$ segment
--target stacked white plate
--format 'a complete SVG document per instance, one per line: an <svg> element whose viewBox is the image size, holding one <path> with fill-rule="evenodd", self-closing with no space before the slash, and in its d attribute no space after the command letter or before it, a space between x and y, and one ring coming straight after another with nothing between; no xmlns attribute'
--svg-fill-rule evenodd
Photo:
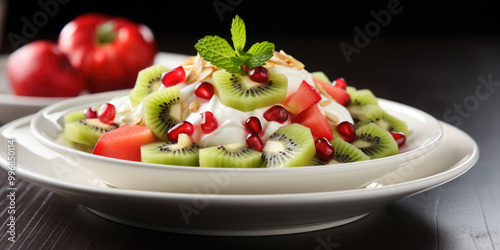
<svg viewBox="0 0 500 250"><path fill-rule="evenodd" d="M182 233L214 235L266 235L295 233L322 229L340 225L359 219L372 211L393 201L407 197L452 180L462 174L475 164L479 155L478 148L473 139L459 129L438 121L422 111L387 100L380 100L380 105L390 113L406 121L412 133L398 155L369 161L335 165L302 167L282 169L218 169L150 164L126 161L97 156L72 149L57 142L56 137L61 132L63 115L67 112L106 102L115 96L127 95L127 90L83 96L58 102L43 109L35 115L25 117L9 123L0 129L0 155L0 164L8 171L8 141L14 138L16 150L16 174L26 180L75 200L100 216L122 223L150 229Z"/></svg>

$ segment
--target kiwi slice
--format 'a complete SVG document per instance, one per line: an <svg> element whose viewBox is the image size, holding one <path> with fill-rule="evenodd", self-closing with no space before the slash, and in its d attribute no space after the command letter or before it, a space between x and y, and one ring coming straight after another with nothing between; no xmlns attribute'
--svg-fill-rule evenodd
<svg viewBox="0 0 500 250"><path fill-rule="evenodd" d="M168 141L167 134L169 129L181 121L181 104L180 97L181 95L179 86L173 86L171 87L154 92L147 96L144 100L144 116L145 124L154 134L160 141Z"/></svg>
<svg viewBox="0 0 500 250"><path fill-rule="evenodd" d="M370 119L368 119L363 111L363 107L367 105L378 105L378 101L374 94L368 89L357 90L351 87L346 89L350 96L350 100L346 108L347 108L353 118L354 122L368 123Z"/></svg>
<svg viewBox="0 0 500 250"><path fill-rule="evenodd" d="M84 110L77 110L69 113L64 116L64 124L81 120L85 119L85 115L83 111Z"/></svg>
<svg viewBox="0 0 500 250"><path fill-rule="evenodd" d="M309 128L297 123L291 123L293 124L286 125L279 128L269 137L263 149L264 166L268 168L278 168L300 166L304 166L309 165L316 152L314 141L313 137Z"/></svg>
<svg viewBox="0 0 500 250"><path fill-rule="evenodd" d="M178 143L166 142L155 142L141 146L141 162L173 165L192 166L198 166L199 162L199 151L200 147L194 143L188 135L184 134L179 134Z"/></svg>
<svg viewBox="0 0 500 250"><path fill-rule="evenodd" d="M387 113L387 112L377 105L367 105L363 107L363 112L366 118L372 122L375 123L384 129L388 131L395 131L403 133L407 136L409 135L409 131L406 123L394 117Z"/></svg>
<svg viewBox="0 0 500 250"><path fill-rule="evenodd" d="M161 65L154 65L139 71L134 88L133 88L129 94L129 98L131 102L132 107L135 107L141 103L146 96L153 92L157 91L162 84L161 79L161 74L169 70L167 68Z"/></svg>
<svg viewBox="0 0 500 250"><path fill-rule="evenodd" d="M64 128L63 135L66 140L77 143L93 147L95 146L99 138L105 133L117 128L117 125L111 124L106 124L101 122L96 118L91 119L85 119L77 121L67 123Z"/></svg>
<svg viewBox="0 0 500 250"><path fill-rule="evenodd" d="M398 146L396 142L390 133L386 130L374 123L369 123L359 127L356 131L356 140L351 144L358 148L371 158L374 159L393 155L398 154Z"/></svg>
<svg viewBox="0 0 500 250"><path fill-rule="evenodd" d="M200 167L208 167L231 168L257 168L262 167L263 160L262 157L262 153L250 147L245 143L236 143L232 144L224 145L205 148L200 149L199 154L199 163Z"/></svg>
<svg viewBox="0 0 500 250"><path fill-rule="evenodd" d="M334 155L332 159L328 161L322 159L316 156L313 158L312 163L314 165L320 165L331 164L346 163L360 161L368 160L371 158L362 151L351 144L345 141L341 137L337 137L330 142L334 148Z"/></svg>
<svg viewBox="0 0 500 250"><path fill-rule="evenodd" d="M287 93L288 79L282 74L274 72L270 69L269 74L269 80L265 83L258 83L251 80L248 76L244 76L237 74L230 73L224 70L219 70L214 72L212 77L213 79L216 93L221 103L232 108L245 112L268 106L275 104L284 102Z"/></svg>

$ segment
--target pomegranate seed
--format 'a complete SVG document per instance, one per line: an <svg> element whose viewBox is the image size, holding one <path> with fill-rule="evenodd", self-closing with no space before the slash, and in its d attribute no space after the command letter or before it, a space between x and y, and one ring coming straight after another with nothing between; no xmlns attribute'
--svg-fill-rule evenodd
<svg viewBox="0 0 500 250"><path fill-rule="evenodd" d="M114 105L109 103L105 103L107 104L104 104L100 107L98 115L99 120L103 123L110 124L112 124L115 118L116 113L116 109Z"/></svg>
<svg viewBox="0 0 500 250"><path fill-rule="evenodd" d="M210 133L215 130L218 126L218 124L217 120L212 112L208 111L201 113L201 120L200 125L202 130L206 133Z"/></svg>
<svg viewBox="0 0 500 250"><path fill-rule="evenodd" d="M186 121L182 121L174 126L168 131L167 135L168 139L172 142L177 142L178 138L178 135L182 133L186 134L190 136L194 133L194 127L190 122Z"/></svg>
<svg viewBox="0 0 500 250"><path fill-rule="evenodd" d="M97 112L94 108L90 107L88 108L83 111L84 113L84 115L85 119L89 119L98 118Z"/></svg>
<svg viewBox="0 0 500 250"><path fill-rule="evenodd" d="M393 137L397 143L398 145L398 147L400 147L404 145L406 141L406 137L404 133L392 131L390 132Z"/></svg>
<svg viewBox="0 0 500 250"><path fill-rule="evenodd" d="M262 152L263 148L264 148L264 144L261 138L258 134L254 133L251 133L247 135L246 140L247 145L258 151Z"/></svg>
<svg viewBox="0 0 500 250"><path fill-rule="evenodd" d="M252 116L253 117L249 117L245 122L245 127L249 132L253 132L254 133L259 134L262 132L262 128L261 123L258 117Z"/></svg>
<svg viewBox="0 0 500 250"><path fill-rule="evenodd" d="M355 131L354 126L352 123L345 121L338 124L336 129L337 131L340 135L343 140L347 142L352 142L356 139L356 135Z"/></svg>
<svg viewBox="0 0 500 250"><path fill-rule="evenodd" d="M332 84L334 86L340 88L344 90L346 90L347 86L347 84L344 78L339 78L335 80Z"/></svg>
<svg viewBox="0 0 500 250"><path fill-rule="evenodd" d="M288 112L284 107L279 105L276 105L272 107L263 114L264 118L268 121L274 121L282 123L288 120Z"/></svg>
<svg viewBox="0 0 500 250"><path fill-rule="evenodd" d="M184 81L186 76L184 70L182 66L173 69L169 71L162 73L161 78L162 84L166 87L170 87L178 84Z"/></svg>
<svg viewBox="0 0 500 250"><path fill-rule="evenodd" d="M334 155L334 149L331 143L324 137L319 137L319 138L315 140L316 154L319 158L329 161Z"/></svg>
<svg viewBox="0 0 500 250"><path fill-rule="evenodd" d="M203 81L199 83L198 84L196 87L194 92L196 96L206 99L211 99L214 93L214 87L211 83L204 81Z"/></svg>
<svg viewBox="0 0 500 250"><path fill-rule="evenodd" d="M253 81L260 83L266 83L269 79L269 74L267 69L261 66L260 66L250 70L249 75L250 79Z"/></svg>

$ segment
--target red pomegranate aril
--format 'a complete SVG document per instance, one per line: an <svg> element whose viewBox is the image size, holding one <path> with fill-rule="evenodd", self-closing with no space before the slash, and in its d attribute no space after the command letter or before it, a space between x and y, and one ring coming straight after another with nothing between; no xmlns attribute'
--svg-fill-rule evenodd
<svg viewBox="0 0 500 250"><path fill-rule="evenodd" d="M100 107L98 115L99 120L103 123L110 124L112 124L114 121L116 113L116 109L114 105L109 103L105 103L107 104L104 104Z"/></svg>
<svg viewBox="0 0 500 250"><path fill-rule="evenodd" d="M257 133L255 134L260 134L262 131L262 126L260 121L258 117L252 116L253 117L249 117L245 122L245 128L250 132Z"/></svg>
<svg viewBox="0 0 500 250"><path fill-rule="evenodd" d="M173 69L169 71L162 73L161 78L162 84L166 87L170 87L178 84L182 82L184 82L186 77L185 72L182 66Z"/></svg>
<svg viewBox="0 0 500 250"><path fill-rule="evenodd" d="M210 133L214 131L218 126L218 123L216 118L212 112L208 111L201 113L201 119L200 126L204 133Z"/></svg>
<svg viewBox="0 0 500 250"><path fill-rule="evenodd" d="M390 132L393 137L397 143L398 145L398 147L400 147L404 145L406 141L406 137L404 133L392 131Z"/></svg>
<svg viewBox="0 0 500 250"><path fill-rule="evenodd" d="M254 68L249 71L249 76L251 80L260 83L266 83L269 79L269 73L267 69L261 66Z"/></svg>
<svg viewBox="0 0 500 250"><path fill-rule="evenodd" d="M324 160L329 161L334 155L334 149L331 143L324 137L321 137L315 140L316 153L316 156Z"/></svg>
<svg viewBox="0 0 500 250"><path fill-rule="evenodd" d="M263 114L264 118L268 121L274 121L282 123L288 120L288 112L284 107L279 105L276 105L272 107Z"/></svg>
<svg viewBox="0 0 500 250"><path fill-rule="evenodd" d="M344 78L339 78L335 80L332 84L334 86L340 88L344 90L346 90L347 86L347 84Z"/></svg>
<svg viewBox="0 0 500 250"><path fill-rule="evenodd" d="M186 121L182 121L174 126L168 131L167 136L170 141L176 143L178 139L178 135L182 133L186 134L190 136L194 133L194 127L190 122Z"/></svg>
<svg viewBox="0 0 500 250"><path fill-rule="evenodd" d="M356 139L356 135L355 131L354 126L353 124L347 121L345 121L338 124L336 129L339 134L344 141L348 142L352 142Z"/></svg>
<svg viewBox="0 0 500 250"><path fill-rule="evenodd" d="M199 83L198 84L195 88L195 90L194 92L196 96L202 98L207 99L211 99L214 93L214 87L211 83L204 81L203 81Z"/></svg>
<svg viewBox="0 0 500 250"><path fill-rule="evenodd" d="M247 135L246 140L247 145L256 150L262 152L263 148L264 148L264 144L261 138L258 134L254 133L251 133Z"/></svg>
<svg viewBox="0 0 500 250"><path fill-rule="evenodd" d="M84 115L85 119L89 119L98 118L97 112L94 108L90 107L88 108L83 111L84 113Z"/></svg>

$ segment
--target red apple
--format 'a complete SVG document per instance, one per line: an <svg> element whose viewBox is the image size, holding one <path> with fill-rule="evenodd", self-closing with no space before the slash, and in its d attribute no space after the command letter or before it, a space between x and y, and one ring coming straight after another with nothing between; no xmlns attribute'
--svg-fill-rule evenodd
<svg viewBox="0 0 500 250"><path fill-rule="evenodd" d="M147 26L137 23L125 18L94 13L88 13L80 16L68 23L61 31L58 40L58 44L62 51L67 54L69 60L73 67L84 74L86 81L86 88L91 93L131 88L134 87L138 72L143 69L153 64L155 56L157 52L157 48L153 33Z"/></svg>
<svg viewBox="0 0 500 250"><path fill-rule="evenodd" d="M30 43L20 48L10 55L7 61L7 72L10 83L13 90L16 95L27 96L52 97L66 97L77 96L84 88L84 80L81 74L76 71L70 64L66 56L62 53L54 42L41 40Z"/></svg>

